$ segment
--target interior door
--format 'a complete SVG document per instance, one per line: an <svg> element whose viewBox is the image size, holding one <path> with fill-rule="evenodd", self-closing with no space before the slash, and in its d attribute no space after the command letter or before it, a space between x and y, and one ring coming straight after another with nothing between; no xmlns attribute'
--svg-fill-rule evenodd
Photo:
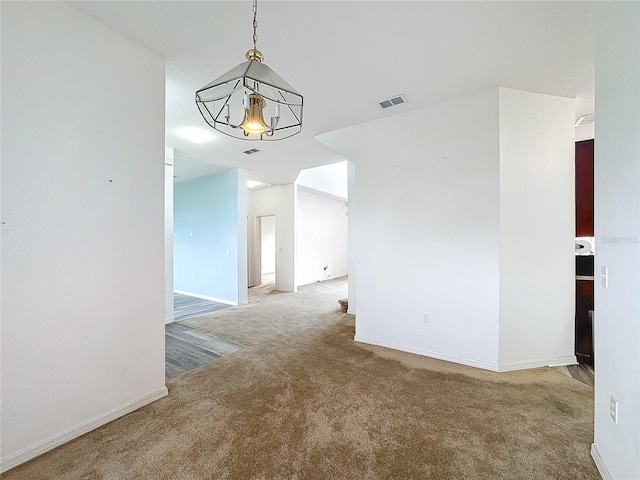
<svg viewBox="0 0 640 480"><path fill-rule="evenodd" d="M261 224L260 217L248 217L247 233L248 237L247 246L247 260L248 258L247 269L248 288L254 287L261 284Z"/></svg>

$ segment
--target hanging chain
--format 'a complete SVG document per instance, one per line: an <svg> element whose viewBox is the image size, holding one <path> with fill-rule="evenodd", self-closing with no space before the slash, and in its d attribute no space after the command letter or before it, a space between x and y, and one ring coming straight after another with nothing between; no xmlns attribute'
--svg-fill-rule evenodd
<svg viewBox="0 0 640 480"><path fill-rule="evenodd" d="M254 50L256 50L257 38L257 0L253 0L253 46Z"/></svg>

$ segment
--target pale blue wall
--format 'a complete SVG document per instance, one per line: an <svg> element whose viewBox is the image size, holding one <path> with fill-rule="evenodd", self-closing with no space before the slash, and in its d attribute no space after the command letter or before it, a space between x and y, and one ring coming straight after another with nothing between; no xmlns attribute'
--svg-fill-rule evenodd
<svg viewBox="0 0 640 480"><path fill-rule="evenodd" d="M200 178L175 184L174 191L174 286L176 290L237 302L238 296L238 169L219 174Z"/></svg>

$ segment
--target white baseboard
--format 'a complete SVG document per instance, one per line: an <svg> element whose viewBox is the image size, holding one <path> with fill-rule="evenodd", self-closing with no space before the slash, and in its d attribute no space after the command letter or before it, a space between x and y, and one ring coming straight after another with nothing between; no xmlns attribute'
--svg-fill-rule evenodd
<svg viewBox="0 0 640 480"><path fill-rule="evenodd" d="M354 339L357 342L380 346L407 352L456 363L497 372L503 372L543 367L554 366L572 365L577 363L575 355L540 360L520 362L500 363L492 363L434 351L398 344L391 342L378 340L356 335Z"/></svg>
<svg viewBox="0 0 640 480"><path fill-rule="evenodd" d="M492 371L498 371L498 365L493 363L485 362L454 355L446 354L439 352L402 345L391 342L372 339L357 335L353 338L357 342L380 346L407 352L456 363Z"/></svg>
<svg viewBox="0 0 640 480"><path fill-rule="evenodd" d="M498 370L499 372L503 372L535 368L544 367L554 367L570 365L574 365L578 363L574 354L569 356L557 357L549 359L519 362L499 363Z"/></svg>
<svg viewBox="0 0 640 480"><path fill-rule="evenodd" d="M12 454L0 460L0 472L3 473L8 470L32 459L65 443L140 408L161 398L169 394L166 387L162 388L131 401L112 410L74 426Z"/></svg>
<svg viewBox="0 0 640 480"><path fill-rule="evenodd" d="M175 293L177 293L203 299L234 306L238 306L238 302L236 302L225 299L203 295L191 292L178 290L174 290Z"/></svg>
<svg viewBox="0 0 640 480"><path fill-rule="evenodd" d="M173 315L170 317L165 319L165 325L167 324L174 323L175 321L175 317Z"/></svg>
<svg viewBox="0 0 640 480"><path fill-rule="evenodd" d="M596 444L592 444L591 449L591 455L601 476L603 480L614 480L607 468L595 445Z"/></svg>

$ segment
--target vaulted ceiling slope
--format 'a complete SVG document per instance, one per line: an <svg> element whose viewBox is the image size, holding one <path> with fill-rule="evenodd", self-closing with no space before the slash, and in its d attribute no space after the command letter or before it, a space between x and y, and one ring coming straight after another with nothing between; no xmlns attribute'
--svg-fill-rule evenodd
<svg viewBox="0 0 640 480"><path fill-rule="evenodd" d="M592 2L563 2L347 1L261 1L258 6L258 48L265 54L265 62L305 96L303 132L287 140L276 142L248 142L227 137L212 130L212 140L198 145L178 135L179 129L186 126L207 128L194 103L194 92L244 60L244 54L252 45L252 5L250 0L227 1L71 1L67 3L167 60L166 144L176 149L176 173L181 180L231 167L247 168L251 179L275 184L292 182L301 169L343 160L314 139L316 135L498 86L576 98L576 116L594 112L594 23ZM406 95L407 104L383 110L376 101L398 94ZM254 146L262 151L250 156L241 152Z"/></svg>

